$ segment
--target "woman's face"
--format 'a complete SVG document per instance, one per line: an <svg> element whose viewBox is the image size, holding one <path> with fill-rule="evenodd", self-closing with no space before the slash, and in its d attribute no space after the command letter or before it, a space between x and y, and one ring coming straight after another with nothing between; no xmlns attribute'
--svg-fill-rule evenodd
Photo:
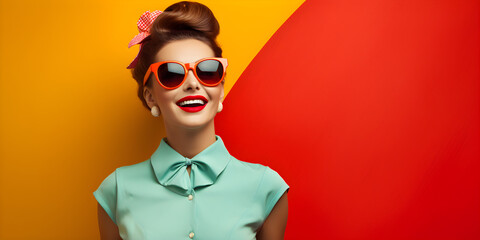
<svg viewBox="0 0 480 240"><path fill-rule="evenodd" d="M168 90L160 86L153 73L148 81L153 81L153 85L152 89L144 88L144 97L150 107L158 106L163 117L166 127L178 127L191 129L200 128L209 124L213 124L213 120L217 112L219 103L223 102L224 92L224 82L214 87L208 87L201 84L195 76L192 70L188 70L186 81L179 87L175 89ZM185 63L193 63L200 59L208 57L215 57L212 49L206 44L201 41L194 39L186 39L170 42L160 49L156 56L156 62L171 60L179 61ZM188 96L198 96L202 96L208 101L202 110L195 112L186 111L178 105L179 100Z"/></svg>

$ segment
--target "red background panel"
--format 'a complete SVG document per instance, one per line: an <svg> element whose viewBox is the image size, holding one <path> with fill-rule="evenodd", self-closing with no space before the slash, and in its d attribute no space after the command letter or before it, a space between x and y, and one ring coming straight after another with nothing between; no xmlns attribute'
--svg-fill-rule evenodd
<svg viewBox="0 0 480 240"><path fill-rule="evenodd" d="M217 130L234 156L244 161L264 163L277 171L291 187L289 194L289 218L285 239L480 239L480 96L479 75L480 59L479 36L480 28L479 1L307 1L281 27L258 54L238 80L225 100L223 112L217 115Z"/></svg>

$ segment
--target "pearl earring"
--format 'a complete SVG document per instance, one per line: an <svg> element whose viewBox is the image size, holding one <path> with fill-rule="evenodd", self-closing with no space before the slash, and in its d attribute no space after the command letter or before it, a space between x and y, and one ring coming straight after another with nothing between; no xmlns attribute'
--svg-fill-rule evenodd
<svg viewBox="0 0 480 240"><path fill-rule="evenodd" d="M223 109L223 105L220 101L217 112L221 112Z"/></svg>
<svg viewBox="0 0 480 240"><path fill-rule="evenodd" d="M151 109L151 113L154 117L158 117L160 114L159 108L157 106L153 106Z"/></svg>

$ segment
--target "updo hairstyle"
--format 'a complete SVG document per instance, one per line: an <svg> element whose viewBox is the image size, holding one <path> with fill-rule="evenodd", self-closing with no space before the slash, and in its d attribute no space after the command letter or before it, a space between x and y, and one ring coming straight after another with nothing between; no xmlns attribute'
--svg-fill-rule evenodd
<svg viewBox="0 0 480 240"><path fill-rule="evenodd" d="M205 5L195 2L183 1L174 4L166 8L154 21L150 30L150 35L143 40L143 45L138 56L138 61L136 65L131 71L133 77L136 81L138 85L138 89L137 94L145 107L150 110L143 96L144 87L143 84L143 78L149 66L155 62L155 58L160 49L168 43L173 41L187 39L196 39L205 43L212 49L216 57L222 57L222 50L216 42L216 38L219 33L219 24L212 11ZM145 86L152 87L153 82L150 77Z"/></svg>

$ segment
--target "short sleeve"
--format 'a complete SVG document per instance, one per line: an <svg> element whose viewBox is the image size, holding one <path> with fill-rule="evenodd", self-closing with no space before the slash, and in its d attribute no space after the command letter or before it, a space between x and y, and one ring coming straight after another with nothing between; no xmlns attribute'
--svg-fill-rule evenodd
<svg viewBox="0 0 480 240"><path fill-rule="evenodd" d="M284 192L289 190L289 186L278 173L267 166L260 186L260 190L263 194L262 195L265 199L265 208L264 219L268 216L277 202L284 193Z"/></svg>
<svg viewBox="0 0 480 240"><path fill-rule="evenodd" d="M104 179L104 180L100 185L97 190L93 193L96 199L116 225L116 215L117 195L117 191L116 170Z"/></svg>

